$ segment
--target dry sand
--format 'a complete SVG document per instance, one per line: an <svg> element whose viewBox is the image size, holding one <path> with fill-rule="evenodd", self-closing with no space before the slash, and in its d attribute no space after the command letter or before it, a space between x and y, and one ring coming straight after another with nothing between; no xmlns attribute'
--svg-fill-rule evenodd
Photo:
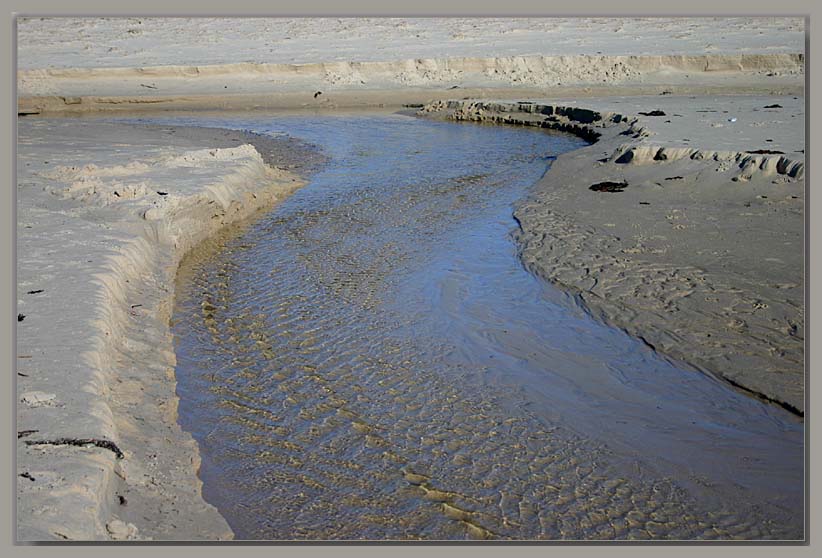
<svg viewBox="0 0 822 558"><path fill-rule="evenodd" d="M569 289L593 313L673 356L798 412L803 410L804 24L799 18L597 19L383 19L375 20L28 18L18 20L18 108L22 114L171 109L396 106L440 99L464 99L435 112L470 119L505 119L561 126L577 133L602 135L594 145L562 156L517 211L523 260L536 273ZM18 539L212 539L232 536L223 519L200 497L196 444L176 424L172 347L167 323L175 263L198 240L272 202L300 184L296 175L266 166L287 159L289 150L237 132L145 129L75 119L45 120L20 120L17 165L17 309L24 318L17 323ZM535 105L498 104L481 110L465 98L527 99L570 108L556 115L533 113ZM627 182L622 192L594 192L588 187L602 181ZM96 440L98 445L27 445L27 441ZM747 150L783 151L784 155L752 155ZM662 109L665 117L636 115Z"/></svg>
<svg viewBox="0 0 822 558"><path fill-rule="evenodd" d="M669 18L293 18L30 18L18 19L18 56L20 69L166 66L183 64L196 66L240 63L298 64L338 62L380 62L396 60L448 58L486 58L537 55L567 56L583 54L627 55L782 54L799 53L804 51L804 20L797 17Z"/></svg>
<svg viewBox="0 0 822 558"><path fill-rule="evenodd" d="M522 96L576 96L609 87L630 88L622 94L658 93L673 85L682 93L734 91L800 93L804 80L804 21L800 18L529 18L324 19L237 18L21 18L18 23L18 88L21 109L28 112L180 108L271 108L287 106L345 106L382 103L400 101L392 95L402 90L403 102L422 102L442 97L490 96L496 97L514 87Z"/></svg>

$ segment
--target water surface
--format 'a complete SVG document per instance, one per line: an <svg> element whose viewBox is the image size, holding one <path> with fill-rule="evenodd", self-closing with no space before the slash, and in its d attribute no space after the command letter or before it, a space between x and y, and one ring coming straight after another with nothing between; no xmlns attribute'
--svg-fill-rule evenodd
<svg viewBox="0 0 822 558"><path fill-rule="evenodd" d="M200 443L205 498L216 505L240 539L386 539L797 538L802 536L802 427L787 413L737 393L686 366L660 357L641 343L590 318L565 295L526 272L517 258L511 208L543 174L554 156L583 145L580 139L539 130L427 121L399 115L241 116L164 119L165 123L220 126L296 136L321 146L332 159L304 188L243 231L208 242L182 264L173 328L177 346L180 421Z"/></svg>

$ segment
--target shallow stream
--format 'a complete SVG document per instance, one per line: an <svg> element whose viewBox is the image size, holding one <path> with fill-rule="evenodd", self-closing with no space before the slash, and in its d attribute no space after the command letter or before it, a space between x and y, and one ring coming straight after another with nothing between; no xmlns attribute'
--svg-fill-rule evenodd
<svg viewBox="0 0 822 558"><path fill-rule="evenodd" d="M525 271L517 257L512 207L546 171L553 157L583 145L580 139L539 130L445 122L382 114L168 118L160 122L225 127L296 136L320 146L331 159L301 190L251 225L207 243L186 259L180 271L174 317L180 421L201 445L203 490L241 539L433 539L798 538L802 536L803 426L785 411L746 397L683 364L659 356L642 343L589 317L571 298Z"/></svg>

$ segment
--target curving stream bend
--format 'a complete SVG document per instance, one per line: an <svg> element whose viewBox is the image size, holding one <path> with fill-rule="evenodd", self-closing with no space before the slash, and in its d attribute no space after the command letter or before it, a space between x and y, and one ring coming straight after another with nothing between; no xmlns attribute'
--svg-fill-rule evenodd
<svg viewBox="0 0 822 558"><path fill-rule="evenodd" d="M512 207L543 174L553 157L583 144L579 139L540 130L427 121L400 115L236 116L162 119L162 123L197 124L293 135L319 145L332 159L304 188L253 224L205 243L186 259L179 273L174 319L180 420L200 444L205 497L219 509L240 539L451 539L476 538L551 539L696 538L790 539L802 537L803 465L802 425L786 412L745 397L684 365L662 358L640 342L589 317L564 294L527 273L517 258Z"/></svg>

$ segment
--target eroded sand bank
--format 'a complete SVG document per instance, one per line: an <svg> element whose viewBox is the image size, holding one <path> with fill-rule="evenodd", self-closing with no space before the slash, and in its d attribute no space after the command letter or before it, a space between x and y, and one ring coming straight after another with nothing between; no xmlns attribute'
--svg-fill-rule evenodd
<svg viewBox="0 0 822 558"><path fill-rule="evenodd" d="M271 164L300 165L294 158L311 159L308 148L289 148L288 142L226 130L146 127L72 120L20 122L18 150L17 236L17 361L18 412L17 483L18 539L25 540L215 539L232 537L224 519L200 497L197 444L176 424L175 358L168 326L177 262L193 245L218 230L272 204L303 184L295 173Z"/></svg>

